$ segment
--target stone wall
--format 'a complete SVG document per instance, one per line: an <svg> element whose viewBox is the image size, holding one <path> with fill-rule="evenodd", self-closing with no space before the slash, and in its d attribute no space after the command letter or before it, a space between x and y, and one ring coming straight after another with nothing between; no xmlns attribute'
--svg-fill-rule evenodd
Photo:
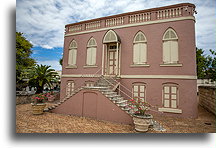
<svg viewBox="0 0 216 148"><path fill-rule="evenodd" d="M216 98L215 94L216 88L215 86L199 86L199 104L209 111L215 114L216 116Z"/></svg>
<svg viewBox="0 0 216 148"><path fill-rule="evenodd" d="M31 98L35 95L33 93L32 95L30 94L28 95L17 95L16 98L16 105L21 104L25 104L32 103L32 102ZM61 99L60 98L60 93L58 92L59 93L54 93L54 100L53 101Z"/></svg>
<svg viewBox="0 0 216 148"><path fill-rule="evenodd" d="M31 99L31 97L34 95L17 95L16 98L16 105L21 104L27 104L32 102Z"/></svg>

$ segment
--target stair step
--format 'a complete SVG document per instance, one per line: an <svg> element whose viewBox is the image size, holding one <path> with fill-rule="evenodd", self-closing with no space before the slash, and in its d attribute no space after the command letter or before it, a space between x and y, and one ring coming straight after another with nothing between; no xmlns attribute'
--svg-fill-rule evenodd
<svg viewBox="0 0 216 148"><path fill-rule="evenodd" d="M127 103L129 101L127 100L122 100L117 102L115 102L119 104L123 103Z"/></svg>
<svg viewBox="0 0 216 148"><path fill-rule="evenodd" d="M117 92L109 91L105 92L102 93L105 95L117 95Z"/></svg>
<svg viewBox="0 0 216 148"><path fill-rule="evenodd" d="M49 110L50 109L46 108L45 107L44 112L48 112Z"/></svg>

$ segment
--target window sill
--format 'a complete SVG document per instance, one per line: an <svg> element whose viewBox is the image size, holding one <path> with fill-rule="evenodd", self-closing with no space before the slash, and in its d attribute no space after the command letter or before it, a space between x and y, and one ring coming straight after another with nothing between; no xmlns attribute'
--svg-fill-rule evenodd
<svg viewBox="0 0 216 148"><path fill-rule="evenodd" d="M83 68L97 68L99 66L95 65L87 65L83 66Z"/></svg>
<svg viewBox="0 0 216 148"><path fill-rule="evenodd" d="M76 69L78 67L75 65L69 65L64 68L68 69Z"/></svg>
<svg viewBox="0 0 216 148"><path fill-rule="evenodd" d="M158 111L164 112L177 113L181 114L182 112L182 110L180 109L166 108L158 108Z"/></svg>
<svg viewBox="0 0 216 148"><path fill-rule="evenodd" d="M184 65L180 63L169 63L167 64L160 64L161 67L182 67Z"/></svg>
<svg viewBox="0 0 216 148"><path fill-rule="evenodd" d="M150 67L150 65L148 64L134 64L130 65L130 67Z"/></svg>

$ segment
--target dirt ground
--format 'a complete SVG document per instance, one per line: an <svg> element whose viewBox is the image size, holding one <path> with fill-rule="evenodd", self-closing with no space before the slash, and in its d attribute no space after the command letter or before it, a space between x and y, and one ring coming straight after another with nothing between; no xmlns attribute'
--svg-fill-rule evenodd
<svg viewBox="0 0 216 148"><path fill-rule="evenodd" d="M16 132L19 133L137 133L134 130L134 126L130 125L125 125L103 121L99 121L87 118L58 114L45 112L43 115L32 115L31 104L25 104L23 105L16 105ZM170 117L158 116L154 116L154 120L161 124L166 130L162 132L156 131L151 128L147 133L216 133L216 120L215 116L199 106L198 108L199 114L197 119L183 118Z"/></svg>

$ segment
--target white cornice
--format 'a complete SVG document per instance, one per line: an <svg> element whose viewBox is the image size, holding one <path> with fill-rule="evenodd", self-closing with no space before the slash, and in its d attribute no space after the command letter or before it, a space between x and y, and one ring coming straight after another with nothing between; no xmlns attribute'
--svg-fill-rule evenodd
<svg viewBox="0 0 216 148"><path fill-rule="evenodd" d="M75 35L88 33L102 31L106 30L115 29L130 27L138 26L142 25L153 24L162 23L175 21L190 20L194 20L195 22L195 17L193 16L187 16L185 17L180 17L167 19L157 20L144 22L138 23L128 24L117 26L103 28L92 30L90 30L79 32L67 34L66 33L65 37Z"/></svg>
<svg viewBox="0 0 216 148"><path fill-rule="evenodd" d="M118 77L126 79L187 79L196 80L197 78L197 76L191 75L121 75ZM90 78L96 78L100 77L100 75L86 74L64 74L63 73L62 78L83 78L81 77Z"/></svg>

